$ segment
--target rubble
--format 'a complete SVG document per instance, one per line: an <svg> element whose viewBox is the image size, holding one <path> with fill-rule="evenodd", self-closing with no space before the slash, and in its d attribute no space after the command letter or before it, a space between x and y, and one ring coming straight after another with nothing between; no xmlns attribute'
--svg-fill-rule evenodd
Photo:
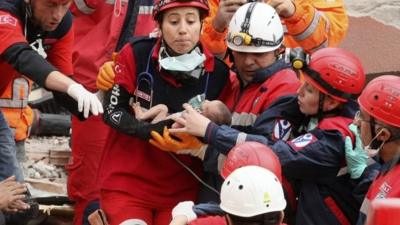
<svg viewBox="0 0 400 225"><path fill-rule="evenodd" d="M69 137L31 137L26 142L26 161L23 165L23 171L26 182L30 184L35 189L43 193L47 193L47 195L66 195L66 184L67 174L65 170L65 164L67 164L71 155L71 151L69 145Z"/></svg>

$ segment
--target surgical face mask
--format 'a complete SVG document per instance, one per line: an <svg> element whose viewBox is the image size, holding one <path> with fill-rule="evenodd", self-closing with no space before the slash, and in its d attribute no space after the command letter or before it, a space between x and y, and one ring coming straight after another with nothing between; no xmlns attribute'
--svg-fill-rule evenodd
<svg viewBox="0 0 400 225"><path fill-rule="evenodd" d="M383 141L379 147L375 149L372 148L371 145L383 131L383 129L381 129L369 143L367 146L364 146L364 149L369 157L374 157L378 154L382 147L385 143L385 141Z"/></svg>
<svg viewBox="0 0 400 225"><path fill-rule="evenodd" d="M189 53L174 57L169 56L166 51L165 47L161 47L159 57L159 63L162 68L166 70L172 71L189 72L194 70L200 66L202 65L206 58L205 55L200 52L199 48L194 49L194 50Z"/></svg>

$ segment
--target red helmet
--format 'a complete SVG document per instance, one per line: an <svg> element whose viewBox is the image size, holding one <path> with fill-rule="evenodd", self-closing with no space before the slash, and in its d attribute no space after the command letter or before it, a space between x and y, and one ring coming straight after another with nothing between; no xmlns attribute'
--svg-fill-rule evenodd
<svg viewBox="0 0 400 225"><path fill-rule="evenodd" d="M221 173L221 175L224 179L232 173L236 169L246 166L253 165L257 166L262 167L269 170L277 176L280 181L282 181L281 170L281 166L280 162L278 158L272 150L267 146L263 144L256 142L246 142L241 144L240 144L231 149L224 163Z"/></svg>
<svg viewBox="0 0 400 225"><path fill-rule="evenodd" d="M153 19L158 20L160 16L160 13L168 9L169 9L177 7L182 7L189 6L198 8L200 11L200 15L204 17L208 15L209 10L208 1L206 0L158 0L155 4L153 10Z"/></svg>
<svg viewBox="0 0 400 225"><path fill-rule="evenodd" d="M331 96L332 98L342 102L345 102L354 95L360 94L364 86L366 77L360 61L355 55L343 49L337 48L324 48L317 51L311 55L309 64L303 70L305 73L305 79L318 89L323 93Z"/></svg>
<svg viewBox="0 0 400 225"><path fill-rule="evenodd" d="M385 123L396 127L400 127L400 77L392 75L383 75L385 76L380 76L370 81L359 97L358 102L361 108L373 117Z"/></svg>

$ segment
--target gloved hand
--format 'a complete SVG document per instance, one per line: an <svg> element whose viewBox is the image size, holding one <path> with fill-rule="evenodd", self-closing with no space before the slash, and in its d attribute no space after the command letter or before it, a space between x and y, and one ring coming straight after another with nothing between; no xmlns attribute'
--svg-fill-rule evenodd
<svg viewBox="0 0 400 225"><path fill-rule="evenodd" d="M177 152L178 150L187 149L198 149L203 145L205 145L200 141L199 141L197 137L188 134L182 133L176 133L173 135L180 139L180 140L175 139L171 137L169 130L165 127L164 126L163 136L161 136L158 132L154 131L151 132L152 139L149 140L150 143L160 149L166 151Z"/></svg>
<svg viewBox="0 0 400 225"><path fill-rule="evenodd" d="M357 128L354 124L350 124L349 128L353 133L355 136L355 145L353 150L353 148L352 139L348 136L346 136L345 143L345 155L348 169L352 179L356 179L360 177L367 166L368 158L369 158L367 154L363 148L359 133L358 134Z"/></svg>
<svg viewBox="0 0 400 225"><path fill-rule="evenodd" d="M115 76L114 69L115 64L114 61L107 61L99 68L98 77L97 75L96 84L97 88L100 90L106 91L112 88L114 84L114 80Z"/></svg>
<svg viewBox="0 0 400 225"><path fill-rule="evenodd" d="M75 83L69 86L67 90L67 94L72 97L72 98L78 102L78 111L81 112L83 111L85 119L89 116L89 110L91 111L93 115L98 115L99 113L103 113L103 108L101 103L97 97L96 96L96 95L86 90L81 84Z"/></svg>
<svg viewBox="0 0 400 225"><path fill-rule="evenodd" d="M181 202L173 208L172 213L172 218L174 219L179 216L185 216L187 219L187 223L189 223L198 218L197 217L197 216L193 210L194 202L192 201L183 201L185 202Z"/></svg>

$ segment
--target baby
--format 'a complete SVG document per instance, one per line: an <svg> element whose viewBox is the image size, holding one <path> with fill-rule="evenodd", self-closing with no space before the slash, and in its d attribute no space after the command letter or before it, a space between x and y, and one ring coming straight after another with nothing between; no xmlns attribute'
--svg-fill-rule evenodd
<svg viewBox="0 0 400 225"><path fill-rule="evenodd" d="M214 100L210 101L206 100L193 104L193 98L189 102L195 109L201 112L204 116L208 118L215 123L219 125L230 125L231 121L231 112L224 103L218 100ZM134 111L136 119L141 120L151 120L151 123L156 123L162 120L169 118L168 111L168 107L163 104L159 104L154 106L147 110L143 109L138 102L131 104ZM198 96L194 97L197 98Z"/></svg>

